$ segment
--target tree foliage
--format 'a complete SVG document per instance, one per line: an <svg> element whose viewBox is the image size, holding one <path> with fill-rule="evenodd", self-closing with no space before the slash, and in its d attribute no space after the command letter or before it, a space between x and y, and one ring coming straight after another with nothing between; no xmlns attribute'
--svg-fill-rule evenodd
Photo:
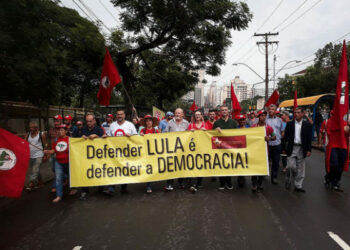
<svg viewBox="0 0 350 250"><path fill-rule="evenodd" d="M294 90L296 89L298 93L298 97L304 97L328 93L335 93L338 75L338 70L341 57L342 49L342 43L336 44L329 43L323 48L318 50L315 54L316 57L314 65L307 68L304 75L295 77L296 76L285 75L284 78L279 79L278 88L282 100L290 99L294 99ZM350 55L348 52L347 56L348 64L350 60ZM347 52L350 48L350 45L347 45Z"/></svg>
<svg viewBox="0 0 350 250"><path fill-rule="evenodd" d="M111 37L113 54L119 70L123 77L124 87L137 102L142 103L149 101L162 108L168 101L172 101L193 88L198 79L195 70L204 69L208 74L215 75L219 74L219 65L224 63L225 51L231 43L231 37L230 33L233 29L238 30L245 29L252 17L248 7L245 3L226 0L199 0L182 1L174 0L164 1L142 0L112 0L113 4L121 9L122 31L129 35L124 38L123 33L119 31Z"/></svg>
<svg viewBox="0 0 350 250"><path fill-rule="evenodd" d="M105 42L96 25L79 16L77 12L71 9L59 7L56 3L48 0L13 0L0 2L0 23L2 28L0 32L0 42L1 54L0 59L2 82L1 99L8 100L28 101L39 105L52 104L69 106L74 105L82 107L84 103L84 97L95 91L97 85L96 80L99 76L100 69L103 58Z"/></svg>

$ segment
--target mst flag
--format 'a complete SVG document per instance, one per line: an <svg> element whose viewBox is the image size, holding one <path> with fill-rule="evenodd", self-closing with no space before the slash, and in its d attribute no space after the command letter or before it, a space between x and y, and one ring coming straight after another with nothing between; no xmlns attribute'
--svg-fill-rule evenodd
<svg viewBox="0 0 350 250"><path fill-rule="evenodd" d="M15 197L19 197L23 189L26 173L28 166L30 154L29 147L29 143L17 136L12 134L5 130L0 128L0 196Z"/></svg>
<svg viewBox="0 0 350 250"><path fill-rule="evenodd" d="M119 83L121 82L120 76L118 71L114 64L110 54L107 48L106 47L106 52L104 60L103 68L101 76L99 91L97 95L99 102L99 104L108 106L110 102L111 93L113 88Z"/></svg>
<svg viewBox="0 0 350 250"><path fill-rule="evenodd" d="M278 90L275 90L271 95L269 99L267 101L265 105L265 107L267 107L272 104L275 104L277 107L277 105L279 98L279 94Z"/></svg>
<svg viewBox="0 0 350 250"><path fill-rule="evenodd" d="M198 108L194 100L190 108L190 110L193 112L197 110L198 110Z"/></svg>
<svg viewBox="0 0 350 250"><path fill-rule="evenodd" d="M347 123L344 121L344 117L348 112L349 103L348 76L347 60L346 51L346 44L344 39L341 60L339 68L338 78L336 90L336 94L332 111L332 115L328 121L327 128L328 137L329 141L326 150L326 167L329 172L329 164L330 156L332 148L340 148L349 150L349 140L348 136L344 133L344 127ZM349 162L348 155L347 153L347 159L345 163L344 170L347 171Z"/></svg>
<svg viewBox="0 0 350 250"><path fill-rule="evenodd" d="M231 95L232 109L232 113L234 118L237 114L240 114L241 110L242 110L237 98L235 94L234 89L232 83L231 84Z"/></svg>

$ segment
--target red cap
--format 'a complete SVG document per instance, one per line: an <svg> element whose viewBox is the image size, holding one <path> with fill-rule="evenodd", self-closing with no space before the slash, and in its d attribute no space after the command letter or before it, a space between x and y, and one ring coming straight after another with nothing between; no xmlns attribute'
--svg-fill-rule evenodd
<svg viewBox="0 0 350 250"><path fill-rule="evenodd" d="M62 116L60 115L56 115L52 118L55 120L62 120Z"/></svg>
<svg viewBox="0 0 350 250"><path fill-rule="evenodd" d="M279 112L277 109L276 114L280 114L280 110Z"/></svg>
<svg viewBox="0 0 350 250"><path fill-rule="evenodd" d="M146 115L145 114L144 119L152 119L154 118L150 115Z"/></svg>
<svg viewBox="0 0 350 250"><path fill-rule="evenodd" d="M114 117L112 114L107 114L106 116L111 118L115 118Z"/></svg>
<svg viewBox="0 0 350 250"><path fill-rule="evenodd" d="M240 115L236 115L235 119L237 120L246 119L246 116L242 114L238 114Z"/></svg>
<svg viewBox="0 0 350 250"><path fill-rule="evenodd" d="M259 110L261 111L258 111L257 116L259 116L263 114L266 114L267 112L263 110Z"/></svg>
<svg viewBox="0 0 350 250"><path fill-rule="evenodd" d="M73 120L73 118L69 115L68 115L63 118L66 120Z"/></svg>

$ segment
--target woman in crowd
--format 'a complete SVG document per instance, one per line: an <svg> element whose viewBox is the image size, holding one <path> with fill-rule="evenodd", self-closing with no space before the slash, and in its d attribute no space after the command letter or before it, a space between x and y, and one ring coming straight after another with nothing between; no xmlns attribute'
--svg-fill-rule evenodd
<svg viewBox="0 0 350 250"><path fill-rule="evenodd" d="M199 110L198 110L194 112L192 116L192 122L189 124L188 129L189 131L202 130L208 130L208 126L206 122L204 122L204 120L202 112ZM198 188L202 188L202 177L199 177L195 179L197 180L196 184L192 184L189 191L196 192Z"/></svg>
<svg viewBox="0 0 350 250"><path fill-rule="evenodd" d="M146 115L140 122L140 124L143 128L140 131L140 135L143 136L147 134L150 134L159 133L159 130L154 127L158 126L158 119L150 115ZM150 182L147 183L147 187L146 189L147 193L152 193L152 183Z"/></svg>
<svg viewBox="0 0 350 250"><path fill-rule="evenodd" d="M56 197L53 201L55 203L59 202L63 196L63 184L65 175L69 176L69 137L67 136L68 130L66 125L62 124L59 127L57 140L52 143L52 150L45 150L44 153L49 154L55 154L55 167ZM71 195L74 195L77 191L76 189L72 189L70 192Z"/></svg>

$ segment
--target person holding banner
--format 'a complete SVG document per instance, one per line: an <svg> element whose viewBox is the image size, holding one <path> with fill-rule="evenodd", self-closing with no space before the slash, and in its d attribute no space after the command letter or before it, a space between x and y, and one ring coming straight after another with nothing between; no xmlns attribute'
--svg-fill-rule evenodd
<svg viewBox="0 0 350 250"><path fill-rule="evenodd" d="M175 114L174 119L170 120L167 126L164 131L165 132L174 132L185 131L187 130L189 125L188 121L184 119L184 113L183 109L179 108L178 107L175 111ZM168 180L165 188L167 191L171 191L175 188L173 188L173 184L174 180L172 179ZM179 181L180 187L180 188L184 188L183 182L183 178L179 178L178 183Z"/></svg>
<svg viewBox="0 0 350 250"><path fill-rule="evenodd" d="M207 128L208 130L212 130L213 129L213 125L216 120L216 114L215 110L211 109L213 110L209 110L209 118L207 122L206 121Z"/></svg>
<svg viewBox="0 0 350 250"><path fill-rule="evenodd" d="M220 109L220 118L214 122L213 129L217 129L220 133L222 129L234 129L238 127L236 121L232 120L234 119L229 118L229 110L227 106L221 106ZM229 177L221 177L219 178L220 182L219 190L223 190L226 188L230 190L234 189L233 188L232 184L231 177L227 176Z"/></svg>
<svg viewBox="0 0 350 250"><path fill-rule="evenodd" d="M104 131L101 127L96 124L96 120L95 115L91 114L87 114L85 118L86 124L83 128L82 131L82 138L87 139L93 140L93 139L101 137L105 135L104 132ZM89 188L87 187L83 187L82 190L80 198L82 200L86 200L88 196L89 190ZM78 134L77 129L75 134L73 134L73 137L77 137ZM101 189L98 190L101 191Z"/></svg>
<svg viewBox="0 0 350 250"><path fill-rule="evenodd" d="M133 123L130 122L125 120L126 115L124 110L118 110L116 113L116 121L111 124L108 136L125 136L129 137L133 135L137 135L138 134L136 129ZM110 185L112 186L108 186L108 190L104 193L111 196L115 191L115 185ZM122 184L121 187L121 193L127 193L127 184Z"/></svg>
<svg viewBox="0 0 350 250"><path fill-rule="evenodd" d="M144 127L140 131L140 135L143 136L149 134L159 133L159 130L155 128L158 124L158 119L149 115L145 115L143 119L140 121L140 125ZM148 193L152 193L152 182L148 182L147 184L146 191Z"/></svg>
<svg viewBox="0 0 350 250"><path fill-rule="evenodd" d="M266 131L265 141L267 142L276 140L276 135L275 135L272 127L266 124L266 111L262 110L261 110L257 112L258 119L258 123L251 126L254 127L264 126ZM251 177L252 185L252 191L254 192L258 192L263 191L262 184L263 184L264 176L253 176Z"/></svg>
<svg viewBox="0 0 350 250"><path fill-rule="evenodd" d="M189 131L202 130L208 130L207 124L204 121L203 115L201 111L199 110L198 110L194 112L192 116L192 123L190 123L188 129ZM196 184L192 184L190 188L190 191L193 192L197 192L198 187L199 188L202 188L202 182L203 178L201 177L197 177L196 180Z"/></svg>
<svg viewBox="0 0 350 250"><path fill-rule="evenodd" d="M56 198L51 202L56 203L62 200L63 194L63 184L65 175L69 176L69 137L67 136L68 130L67 126L63 124L59 126L58 132L59 136L57 140L52 143L52 150L44 150L44 153L49 154L56 154L55 158L56 158L55 164ZM71 195L74 195L77 191L73 188L70 192Z"/></svg>

